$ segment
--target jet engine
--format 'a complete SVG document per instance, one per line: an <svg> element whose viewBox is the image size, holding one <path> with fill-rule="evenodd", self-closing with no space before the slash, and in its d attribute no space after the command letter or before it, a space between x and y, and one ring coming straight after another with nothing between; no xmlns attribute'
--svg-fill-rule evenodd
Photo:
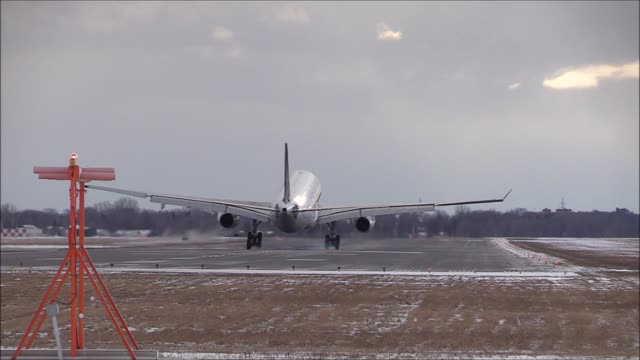
<svg viewBox="0 0 640 360"><path fill-rule="evenodd" d="M218 220L221 226L225 228L233 228L237 226L239 222L240 218L240 216L233 215L229 213L218 213Z"/></svg>
<svg viewBox="0 0 640 360"><path fill-rule="evenodd" d="M375 217L371 216L367 216L369 217L361 217L356 219L355 222L356 227L358 231L363 232L367 232L374 227L375 223Z"/></svg>

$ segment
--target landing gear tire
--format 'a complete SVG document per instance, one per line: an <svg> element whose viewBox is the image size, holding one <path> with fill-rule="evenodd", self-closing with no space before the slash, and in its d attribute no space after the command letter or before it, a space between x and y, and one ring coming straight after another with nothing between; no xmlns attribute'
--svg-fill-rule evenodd
<svg viewBox="0 0 640 360"><path fill-rule="evenodd" d="M247 241L246 246L248 251L249 250L254 246L258 247L256 248L261 248L262 242L262 232L258 232L257 230L258 226L260 223L260 221L254 220L252 222L252 227L253 231L247 233Z"/></svg>
<svg viewBox="0 0 640 360"><path fill-rule="evenodd" d="M253 236L252 232L248 232L247 237L247 242L246 244L247 250L250 250L253 245Z"/></svg>
<svg viewBox="0 0 640 360"><path fill-rule="evenodd" d="M262 240L262 232L259 232L255 234L251 232L248 232L247 237L247 241L246 246L248 251L249 250L254 246L258 248L261 248Z"/></svg>
<svg viewBox="0 0 640 360"><path fill-rule="evenodd" d="M338 250L340 246L340 235L335 234L336 226L336 222L334 221L335 222L330 222L327 224L329 228L329 232L330 233L325 236L325 249L329 249L332 247Z"/></svg>
<svg viewBox="0 0 640 360"><path fill-rule="evenodd" d="M331 236L332 235L326 235L325 238L325 249L336 248L334 249L339 250L340 244L340 237L339 235L335 235Z"/></svg>

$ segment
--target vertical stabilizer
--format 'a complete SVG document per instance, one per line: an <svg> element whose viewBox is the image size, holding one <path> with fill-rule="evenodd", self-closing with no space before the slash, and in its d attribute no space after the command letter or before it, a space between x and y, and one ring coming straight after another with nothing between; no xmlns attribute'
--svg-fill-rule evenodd
<svg viewBox="0 0 640 360"><path fill-rule="evenodd" d="M285 144L285 148L284 169L284 191L283 202L288 203L290 200L290 181L289 172L288 151L288 146L286 142Z"/></svg>

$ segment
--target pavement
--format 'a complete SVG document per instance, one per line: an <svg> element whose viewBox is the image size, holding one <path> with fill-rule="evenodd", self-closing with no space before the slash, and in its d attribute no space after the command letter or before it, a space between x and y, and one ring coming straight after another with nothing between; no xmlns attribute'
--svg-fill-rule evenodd
<svg viewBox="0 0 640 360"><path fill-rule="evenodd" d="M95 350L89 349L77 350L76 356L71 357L69 349L63 349L62 354L64 359L85 360L129 360L132 358L126 350L101 349ZM45 349L27 349L22 351L17 359L24 360L58 360L57 350ZM135 360L157 360L159 357L158 351L152 350L134 350ZM10 360L16 349L2 349L0 352L0 360Z"/></svg>
<svg viewBox="0 0 640 360"><path fill-rule="evenodd" d="M339 267L345 271L397 271L407 272L446 271L466 271L491 272L529 270L548 270L538 266L534 268L529 260L505 250L490 239L432 239L416 238L412 239L342 238L340 250L324 250L324 239L267 237L263 241L262 249L246 250L244 238L211 237L188 240L146 239L138 241L134 239L123 241L116 239L97 239L87 238L88 251L95 264L100 268L115 268L246 269L248 265L252 269L275 270L289 270L295 266L296 270L331 271ZM2 267L41 267L58 266L66 253L65 245L50 245L44 240L35 245L19 245L18 241L10 245L3 245L0 252Z"/></svg>

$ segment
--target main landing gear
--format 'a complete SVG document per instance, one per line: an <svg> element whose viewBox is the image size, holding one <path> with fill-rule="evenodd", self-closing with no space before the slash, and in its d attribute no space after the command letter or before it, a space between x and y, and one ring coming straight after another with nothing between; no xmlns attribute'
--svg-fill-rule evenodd
<svg viewBox="0 0 640 360"><path fill-rule="evenodd" d="M261 221L253 220L252 225L253 230L252 232L248 232L247 237L247 241L246 245L248 250L249 250L254 246L255 246L259 249L261 248L262 240L262 232L257 232L257 228Z"/></svg>
<svg viewBox="0 0 640 360"><path fill-rule="evenodd" d="M337 223L333 222L328 223L328 224L330 232L329 234L325 236L325 249L336 248L334 249L339 250L340 246L340 235L335 234L335 228L336 224Z"/></svg>

